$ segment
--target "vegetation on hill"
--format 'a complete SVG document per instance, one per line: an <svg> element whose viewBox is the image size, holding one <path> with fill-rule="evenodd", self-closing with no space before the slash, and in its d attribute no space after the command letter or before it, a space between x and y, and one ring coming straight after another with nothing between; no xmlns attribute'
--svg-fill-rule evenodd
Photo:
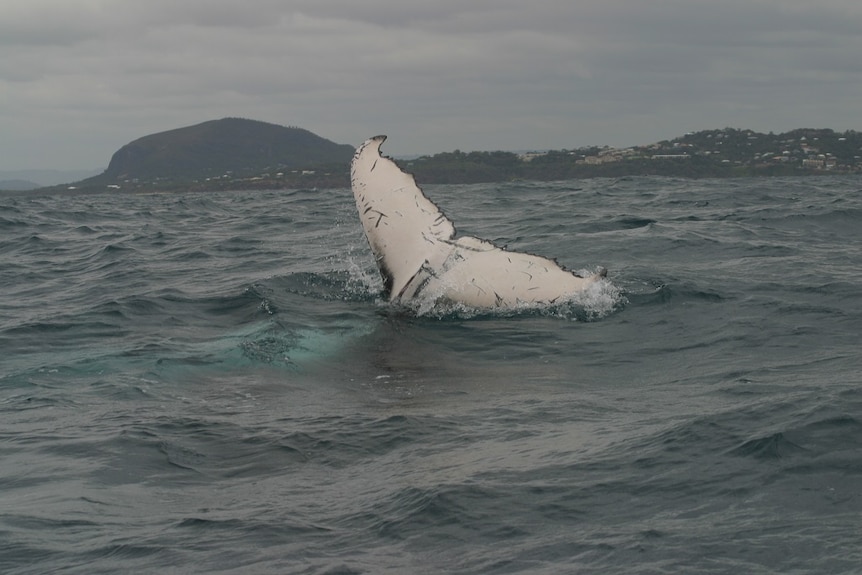
<svg viewBox="0 0 862 575"><path fill-rule="evenodd" d="M325 165L347 165L354 151L353 146L336 144L303 129L238 118L227 118L145 136L125 145L114 153L106 172L82 182L80 186L103 185L130 187L143 183L160 187L169 187L222 178L227 175L232 178L247 178L270 172L274 174L294 170L306 170Z"/></svg>
<svg viewBox="0 0 862 575"><path fill-rule="evenodd" d="M418 181L433 183L464 183L498 181L515 179L536 180L549 180L594 177L615 177L635 175L652 175L682 177L726 177L817 174L862 172L862 133L851 131L840 133L829 130L802 129L776 135L728 128L699 132L645 146L625 148L595 147L518 154L502 152L454 152L422 157L401 164L415 175Z"/></svg>

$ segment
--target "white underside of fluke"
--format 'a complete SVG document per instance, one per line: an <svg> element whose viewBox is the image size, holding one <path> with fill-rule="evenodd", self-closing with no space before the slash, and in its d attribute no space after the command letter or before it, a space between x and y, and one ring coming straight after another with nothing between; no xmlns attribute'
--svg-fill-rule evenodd
<svg viewBox="0 0 862 575"><path fill-rule="evenodd" d="M455 227L416 184L412 175L402 172L390 158L381 155L380 146L387 137L379 136L365 141L357 150L351 164L351 183L362 226L382 275L388 299L393 302L405 302L418 297L455 302L477 308L509 308L532 304L551 304L582 291L603 276L605 271L586 278L577 276L550 259L535 255L505 250L487 241L468 236L456 238Z"/></svg>

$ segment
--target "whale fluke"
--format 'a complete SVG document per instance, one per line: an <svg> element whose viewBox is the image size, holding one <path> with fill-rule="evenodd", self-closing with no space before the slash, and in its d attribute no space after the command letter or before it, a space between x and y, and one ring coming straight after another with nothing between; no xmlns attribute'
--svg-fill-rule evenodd
<svg viewBox="0 0 862 575"><path fill-rule="evenodd" d="M513 308L521 305L552 304L578 293L606 274L606 269L588 277L579 277L548 258L501 248L488 241L469 236L457 237L454 225L417 185L412 175L401 171L393 161L379 152L386 135L367 139L356 151L351 164L351 184L362 226L384 281L385 296L392 302L405 303L418 297L455 302L476 308Z"/></svg>

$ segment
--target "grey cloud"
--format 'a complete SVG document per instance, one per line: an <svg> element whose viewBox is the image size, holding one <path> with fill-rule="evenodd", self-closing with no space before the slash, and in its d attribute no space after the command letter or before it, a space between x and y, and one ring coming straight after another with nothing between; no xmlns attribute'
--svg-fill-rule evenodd
<svg viewBox="0 0 862 575"><path fill-rule="evenodd" d="M814 3L791 0L635 0L439 1L418 3L389 0L252 0L152 0L145 2L98 0L7 0L0 5L0 95L0 168L27 168L28 159L45 155L54 167L91 167L105 162L117 147L140 135L229 115L303 126L336 141L356 144L372 133L390 132L389 153L428 153L450 149L485 149L643 143L695 129L729 125L769 130L789 129L801 125L856 129L856 108L847 94L859 94L862 11L855 0L824 0ZM87 146L79 145L82 129L89 130Z"/></svg>

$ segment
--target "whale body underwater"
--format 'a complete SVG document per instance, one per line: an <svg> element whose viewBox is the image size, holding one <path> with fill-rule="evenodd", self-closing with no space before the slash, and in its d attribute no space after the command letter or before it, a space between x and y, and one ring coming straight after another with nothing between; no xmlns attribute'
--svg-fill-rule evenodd
<svg viewBox="0 0 862 575"><path fill-rule="evenodd" d="M550 258L504 249L486 240L468 236L457 237L454 225L416 184L413 175L404 172L388 157L381 155L380 148L387 136L377 136L367 140L357 148L351 163L351 185L362 226L384 282L384 296L392 303L407 304L416 299L450 302L481 309L530 307L555 304L577 294L607 275L604 268L594 275L582 277L562 267Z"/></svg>

